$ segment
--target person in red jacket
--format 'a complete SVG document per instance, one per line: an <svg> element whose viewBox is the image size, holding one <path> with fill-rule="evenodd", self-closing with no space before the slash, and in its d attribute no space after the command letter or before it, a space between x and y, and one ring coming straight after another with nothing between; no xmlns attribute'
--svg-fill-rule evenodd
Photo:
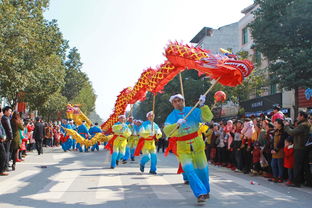
<svg viewBox="0 0 312 208"><path fill-rule="evenodd" d="M293 174L294 156L294 148L293 141L292 137L288 137L285 141L284 154L284 167L287 168L288 172L288 180L286 184L288 185L292 185L293 183Z"/></svg>
<svg viewBox="0 0 312 208"><path fill-rule="evenodd" d="M252 156L253 162L251 173L254 175L258 175L260 173L261 169L260 160L261 152L261 148L259 142L256 141L254 144L254 148L252 152Z"/></svg>

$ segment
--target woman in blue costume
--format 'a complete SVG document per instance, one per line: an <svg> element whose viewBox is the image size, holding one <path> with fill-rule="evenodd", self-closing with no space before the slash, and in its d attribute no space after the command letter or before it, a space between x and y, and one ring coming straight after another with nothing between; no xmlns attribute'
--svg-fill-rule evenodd
<svg viewBox="0 0 312 208"><path fill-rule="evenodd" d="M155 140L159 139L162 135L162 133L160 129L156 123L152 121L154 121L154 114L151 110L146 116L148 120L144 122L141 126L139 130L139 134L140 138L135 152L135 156L137 156L141 153L139 152L142 151L143 157L141 158L140 165L140 172L144 172L145 165L150 159L151 161L150 174L157 174L157 158Z"/></svg>

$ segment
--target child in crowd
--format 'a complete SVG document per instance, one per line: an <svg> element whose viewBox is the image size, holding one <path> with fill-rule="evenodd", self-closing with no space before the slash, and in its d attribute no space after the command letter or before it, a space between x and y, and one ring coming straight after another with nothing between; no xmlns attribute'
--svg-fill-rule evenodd
<svg viewBox="0 0 312 208"><path fill-rule="evenodd" d="M259 175L261 170L260 160L261 152L261 148L259 142L256 141L254 144L254 147L252 153L253 159L253 163L251 173L256 176L257 175Z"/></svg>
<svg viewBox="0 0 312 208"><path fill-rule="evenodd" d="M294 156L294 150L293 139L292 137L288 137L285 141L284 154L284 167L287 168L288 172L288 180L286 184L289 185L291 185L293 180L293 174Z"/></svg>

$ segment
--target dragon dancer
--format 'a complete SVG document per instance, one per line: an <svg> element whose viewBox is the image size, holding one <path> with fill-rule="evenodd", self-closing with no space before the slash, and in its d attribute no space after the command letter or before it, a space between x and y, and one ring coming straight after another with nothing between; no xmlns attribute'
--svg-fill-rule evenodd
<svg viewBox="0 0 312 208"><path fill-rule="evenodd" d="M123 158L123 162L124 164L127 163L128 159L129 160L131 153L129 143L130 145L130 139L131 141L133 136L134 130L134 123L132 115L131 117L129 117L127 122L126 123L131 131L131 135L128 139L127 143L126 150L125 154Z"/></svg>
<svg viewBox="0 0 312 208"><path fill-rule="evenodd" d="M89 134L91 135L91 140L97 133L101 133L102 131L99 127L97 121L89 130ZM96 149L98 152L99 150L99 146L97 141L93 146L92 145L91 151L94 151Z"/></svg>
<svg viewBox="0 0 312 208"><path fill-rule="evenodd" d="M109 141L105 148L110 150L112 154L111 164L111 168L114 169L119 162L124 156L126 150L127 140L128 137L131 136L131 131L126 123L126 119L125 115L121 115L118 117L119 121L112 126L112 130L114 134L114 136Z"/></svg>
<svg viewBox="0 0 312 208"><path fill-rule="evenodd" d="M77 130L78 132L83 138L88 139L89 139L89 135L88 133L89 131L87 127L86 126L86 121L82 121L82 124L79 126L78 126ZM82 146L79 142L76 147L80 152L83 152ZM85 152L88 152L88 149L85 145Z"/></svg>
<svg viewBox="0 0 312 208"><path fill-rule="evenodd" d="M150 159L151 161L150 174L157 174L157 158L155 140L159 139L162 135L162 133L160 129L156 123L152 121L154 121L154 114L151 110L151 112L148 112L146 116L148 120L144 122L139 130L139 134L140 138L134 155L139 156L141 151L142 151L143 157L141 158L140 165L140 172L144 172L145 165Z"/></svg>
<svg viewBox="0 0 312 208"><path fill-rule="evenodd" d="M200 96L199 103L201 108L196 108L189 116L186 120L182 119L191 111L191 107L185 107L184 98L181 94L177 94L170 97L170 101L174 108L174 110L170 113L165 122L164 132L170 139L174 143L170 145L171 149L175 151L187 179L194 194L197 198L198 202L205 202L209 197L210 187L208 165L205 153L205 144L202 138L202 135L198 133L199 129L199 122L209 122L214 116L207 105L204 105L205 101L205 96Z"/></svg>
<svg viewBox="0 0 312 208"><path fill-rule="evenodd" d="M70 129L72 128L70 124L69 124L67 120L64 119L61 125L62 128L61 129L62 136L61 143L62 141L61 146L65 153L66 152L71 149L72 143L73 141L71 136L67 135L65 129Z"/></svg>
<svg viewBox="0 0 312 208"><path fill-rule="evenodd" d="M143 122L140 120L135 120L134 123L133 129L133 133L130 139L129 140L130 153L131 161L135 161L135 155L134 155L136 147L137 147L139 139L139 131L141 126Z"/></svg>

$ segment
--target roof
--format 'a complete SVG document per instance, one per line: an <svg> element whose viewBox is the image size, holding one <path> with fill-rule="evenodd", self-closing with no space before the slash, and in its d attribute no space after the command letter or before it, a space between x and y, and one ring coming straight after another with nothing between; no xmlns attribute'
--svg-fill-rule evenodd
<svg viewBox="0 0 312 208"><path fill-rule="evenodd" d="M202 41L203 37L208 36L209 36L211 31L212 30L213 30L212 28L208 27L203 27L201 31L199 32L198 33L190 42L193 43L199 43L201 39Z"/></svg>
<svg viewBox="0 0 312 208"><path fill-rule="evenodd" d="M255 4L255 3L245 8L241 11L241 13L246 14L250 12L251 10L255 8L257 4Z"/></svg>

